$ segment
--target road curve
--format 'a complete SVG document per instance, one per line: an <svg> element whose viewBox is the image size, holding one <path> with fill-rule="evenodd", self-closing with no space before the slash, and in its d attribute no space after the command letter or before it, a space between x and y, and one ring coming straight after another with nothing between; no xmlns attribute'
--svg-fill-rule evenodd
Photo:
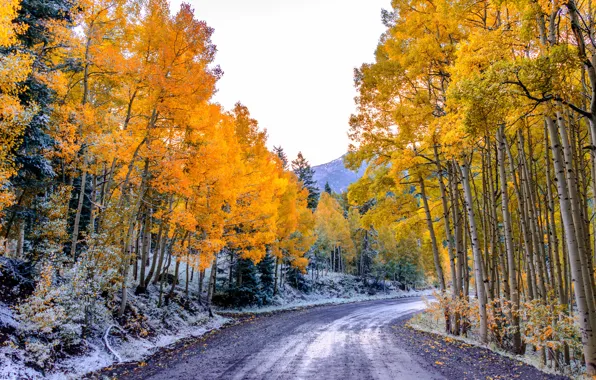
<svg viewBox="0 0 596 380"><path fill-rule="evenodd" d="M147 365L153 367L151 375L143 371L118 378L163 380L210 379L324 379L328 380L369 379L414 379L418 380L443 379L441 375L430 372L422 367L419 362L410 356L404 347L399 347L392 334L391 324L402 316L423 309L425 303L419 298L376 301L317 308L266 317L228 328L205 340L202 345L185 351L175 360L159 365Z"/></svg>
<svg viewBox="0 0 596 380"><path fill-rule="evenodd" d="M254 379L277 380L285 379L340 380L396 379L400 380L455 379L512 379L523 380L554 379L561 380L565 377L545 374L535 368L484 349L409 329L404 326L410 314L426 307L420 298L374 301L321 307L258 317L224 329L197 340L191 340L172 349L158 352L145 363L131 363L102 371L89 378L105 378L127 380L191 380L210 379L241 380Z"/></svg>

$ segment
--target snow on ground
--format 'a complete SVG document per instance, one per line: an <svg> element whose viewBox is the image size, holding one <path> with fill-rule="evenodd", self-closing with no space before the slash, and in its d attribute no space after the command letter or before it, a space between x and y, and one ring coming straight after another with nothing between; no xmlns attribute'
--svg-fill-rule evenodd
<svg viewBox="0 0 596 380"><path fill-rule="evenodd" d="M118 345L114 345L114 348L122 358L124 362L140 361L147 357L160 348L168 346L182 339L192 337L199 337L215 329L221 328L229 319L218 316L198 326L187 326L176 333L158 336L156 339L145 339L141 338L129 340ZM76 379L86 373L92 372L117 363L114 357L105 350L103 342L98 341L90 344L92 351L84 356L75 357L65 360L58 365L59 370L49 376L49 379L58 380L66 378L71 379ZM71 372L74 367L75 371Z"/></svg>
<svg viewBox="0 0 596 380"><path fill-rule="evenodd" d="M17 327L17 322L14 318L12 310L5 304L1 302L0 303L0 328L13 328L13 329Z"/></svg>
<svg viewBox="0 0 596 380"><path fill-rule="evenodd" d="M387 282L384 287L378 283L376 293L371 293L371 284L367 285L357 276L335 273L331 273L321 276L313 281L309 279L308 283L314 290L308 293L301 292L285 283L279 295L274 298L273 304L260 307L252 307L232 309L217 309L218 312L228 315L241 314L257 314L285 310L289 310L322 305L341 304L373 300L390 299L417 296L432 295L433 289L421 290L411 290L405 291L398 288L395 283Z"/></svg>
<svg viewBox="0 0 596 380"><path fill-rule="evenodd" d="M198 337L232 322L232 319L217 315L210 319L206 310L195 302L198 286L196 272L193 281L189 281L190 304L184 307L185 267L182 263L180 267L181 281L176 288L176 300L160 308L156 308L159 298L158 288L151 286L146 295L135 295L131 287L129 294L129 305L135 309L136 315L142 317L137 327L123 337L114 328L108 339L110 345L123 362L142 361L160 348L171 345L184 338ZM5 332L6 341L0 347L0 379L77 379L86 374L118 363L118 358L106 348L103 338L106 328L112 324L117 325L110 313L105 312L98 319L93 337L85 341L79 353L64 357L56 362L52 371L43 373L27 365L24 351L15 344L16 340L11 335L19 327L12 310L6 304L0 303L0 333ZM216 313L224 313L231 316L246 313L265 313L274 311L295 309L320 305L349 303L361 301L408 297L431 294L431 290L421 291L405 291L399 290L396 283L367 283L355 276L333 273L329 273L316 279L307 278L306 282L312 290L308 292L299 291L287 284L282 286L272 305L239 309L216 309Z"/></svg>
<svg viewBox="0 0 596 380"><path fill-rule="evenodd" d="M50 379L54 380L73 379L79 379L83 375L112 365L118 362L114 356L108 352L102 339L95 338L86 342L86 351L83 355L69 357L56 363L55 369L51 372L44 374L25 365L25 359L22 351L15 348L10 344L0 348L0 379ZM139 361L150 355L160 348L165 347L185 338L201 336L228 323L231 319L219 316L209 319L205 314L201 313L204 318L196 321L197 324L188 324L180 327L175 331L163 330L161 334L151 338L129 337L125 341L115 338L108 338L112 347L121 357L124 362Z"/></svg>
<svg viewBox="0 0 596 380"><path fill-rule="evenodd" d="M219 309L218 312L228 315L239 314L253 314L268 313L276 311L290 310L324 305L341 304L358 302L374 300L391 299L428 295L432 295L431 291L424 290L422 291L398 291L385 294L371 295L361 295L348 298L335 298L313 297L312 299L296 301L281 305L271 305L260 307L253 307L238 309Z"/></svg>
<svg viewBox="0 0 596 380"><path fill-rule="evenodd" d="M189 282L189 294L192 300L186 307L182 307L184 296L184 272L181 271L181 283L176 289L175 299L167 305L158 308L159 290L157 286L150 286L146 295L135 295L133 286L129 291L129 306L135 310L133 317L137 320L134 327L128 331L124 337L120 335L116 328L112 329L108 340L110 345L123 362L140 361L149 356L161 347L165 347L185 338L201 336L230 322L229 318L218 316L210 319L206 309L197 304L196 299L198 284L196 275L194 283ZM13 311L7 305L0 302L0 339L0 343L5 340L4 344L0 344L0 380L9 379L79 379L85 374L118 363L117 357L107 349L103 339L108 326L118 324L107 310L100 311L96 319L94 334L84 342L79 352L59 359L52 370L45 373L28 365L25 353L17 344L16 334L20 324L15 320ZM168 293L170 285L166 285L164 295ZM131 278L130 285L134 284Z"/></svg>

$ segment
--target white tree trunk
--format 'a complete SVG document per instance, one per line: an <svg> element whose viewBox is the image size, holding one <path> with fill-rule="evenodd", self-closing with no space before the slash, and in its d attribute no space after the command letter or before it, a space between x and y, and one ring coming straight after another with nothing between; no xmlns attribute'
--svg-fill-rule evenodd
<svg viewBox="0 0 596 380"><path fill-rule="evenodd" d="M470 174L469 163L466 162L461 166L463 181L465 207L468 215L468 223L474 260L474 269L477 297L479 303L480 323L480 329L479 334L481 343L487 343L487 321L486 298L483 273L482 268L482 256L480 250L479 241L477 231L476 222L473 209L473 203L472 192L470 184Z"/></svg>

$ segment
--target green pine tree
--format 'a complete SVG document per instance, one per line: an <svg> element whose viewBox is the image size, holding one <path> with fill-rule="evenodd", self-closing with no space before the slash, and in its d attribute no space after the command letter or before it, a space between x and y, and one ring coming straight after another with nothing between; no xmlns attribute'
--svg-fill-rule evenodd
<svg viewBox="0 0 596 380"><path fill-rule="evenodd" d="M237 281L234 287L230 288L230 295L231 301L235 306L262 305L261 285L258 276L258 271L256 266L252 260L248 259L239 259L235 268Z"/></svg>
<svg viewBox="0 0 596 380"><path fill-rule="evenodd" d="M273 153L279 158L283 165L283 170L287 170L289 162L286 154L281 146L274 146L273 149Z"/></svg>
<svg viewBox="0 0 596 380"><path fill-rule="evenodd" d="M296 289L304 292L308 292L310 290L308 284L304 275L300 270L290 265L286 270L287 282L288 284Z"/></svg>
<svg viewBox="0 0 596 380"><path fill-rule="evenodd" d="M274 283L275 279L274 275L275 267L275 258L268 253L265 257L257 266L260 274L261 292L263 300L263 304L268 304L272 302L275 284Z"/></svg>
<svg viewBox="0 0 596 380"><path fill-rule="evenodd" d="M20 185L24 182L36 181L50 178L55 175L54 168L44 153L56 143L49 135L52 121L51 116L56 100L56 95L44 78L56 71L63 70L77 70L75 61L69 61L67 66L57 66L50 53L56 45L60 44L51 25L57 22L72 22L76 1L68 0L23 0L15 23L26 25L23 33L18 34L19 45L9 48L18 51L23 51L34 57L33 71L25 82L24 90L20 95L21 102L26 105L37 104L38 111L25 130L21 146L16 151L16 164L20 168L18 177L12 181Z"/></svg>
<svg viewBox="0 0 596 380"><path fill-rule="evenodd" d="M292 170L303 184L303 188L307 189L309 193L307 203L309 208L313 210L316 209L318 202L320 193L315 180L314 179L314 175L315 173L309 163L304 157L300 151L297 157L292 163Z"/></svg>
<svg viewBox="0 0 596 380"><path fill-rule="evenodd" d="M22 84L22 90L19 94L19 102L26 107L34 105L36 111L24 130L20 146L16 146L13 153L15 166L19 169L17 175L10 180L15 189L15 194L21 194L19 201L4 211L8 221L3 232L5 237L9 237L14 226L24 222L27 236L32 230L31 221L37 214L36 205L45 201L45 195L49 187L55 185L50 180L56 177L55 164L48 157L47 152L53 150L57 142L49 135L54 123L52 116L57 99L57 95L46 80L58 71L73 71L80 68L79 63L73 59L58 63L52 53L64 43L53 25L64 23L71 24L78 5L75 0L21 0L17 18L12 22L25 27L17 35L17 43L10 46L0 47L0 63L4 54L24 53L33 58L32 72Z"/></svg>

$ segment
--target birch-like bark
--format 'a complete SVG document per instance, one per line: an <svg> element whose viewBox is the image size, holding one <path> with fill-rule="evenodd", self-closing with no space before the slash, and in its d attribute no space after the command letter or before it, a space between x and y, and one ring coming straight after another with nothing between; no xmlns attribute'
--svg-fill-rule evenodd
<svg viewBox="0 0 596 380"><path fill-rule="evenodd" d="M480 323L479 338L482 343L487 343L488 334L487 323L486 297L484 279L482 269L482 255L480 249L475 217L473 207L473 201L472 192L470 184L470 170L468 162L464 162L461 166L463 189L464 187L464 201L468 216L468 224L470 237L470 241L474 258L474 269L477 297L479 304Z"/></svg>
<svg viewBox="0 0 596 380"><path fill-rule="evenodd" d="M565 170L572 216L574 224L579 256L581 264L582 273L582 277L588 310L592 318L596 318L596 305L594 305L594 297L591 278L592 274L588 263L586 241L583 231L583 225L584 221L581 215L581 202L578 190L578 182L572 162L572 154L566 127L566 123L561 114L557 111L557 123L561 137L561 144L565 166ZM589 319L592 325L596 324L596 319ZM594 343L596 345L596 336Z"/></svg>
<svg viewBox="0 0 596 380"><path fill-rule="evenodd" d="M432 246L434 263L437 276L441 292L444 293L446 289L444 276L440 260L440 257L436 238L431 214L426 194L425 185L422 176L419 176L419 181L421 193L422 198L426 216L427 225L429 232Z"/></svg>
<svg viewBox="0 0 596 380"><path fill-rule="evenodd" d="M527 216L525 209L521 187L517 180L515 164L509 145L506 140L503 140L509 161L510 167L517 203L519 218L519 223L522 231L523 243L526 264L528 267L527 273L528 279L527 283L528 291L527 297L531 300L534 299L535 291L536 287L535 276L533 269L533 263L532 242L530 237Z"/></svg>
<svg viewBox="0 0 596 380"><path fill-rule="evenodd" d="M511 324L514 328L513 337L513 352L517 354L521 352L521 338L519 318L519 309L520 305L519 290L517 280L517 274L515 262L515 252L513 242L513 238L511 218L509 206L508 182L505 169L505 137L504 126L501 126L497 132L498 152L498 159L499 173L501 185L502 212L503 218L505 245L506 250L509 280L511 303L511 314L510 312Z"/></svg>
<svg viewBox="0 0 596 380"><path fill-rule="evenodd" d="M562 305L567 305L567 299L563 281L563 275L561 267L559 251L559 242L556 230L554 201L552 191L550 148L545 151L546 183L546 191L549 225L548 231L552 247L551 261L554 261L554 265L556 282L556 288L558 293L559 301ZM545 122L544 133L545 146L549 146L548 128Z"/></svg>
<svg viewBox="0 0 596 380"><path fill-rule="evenodd" d="M437 166L438 179L441 197L443 212L443 217L446 240L447 240L448 252L450 263L452 297L457 297L456 276L456 267L453 236L451 232L449 208L446 189L443 178L443 171L436 143L433 148L434 150L435 162Z"/></svg>
<svg viewBox="0 0 596 380"><path fill-rule="evenodd" d="M534 274L536 281L537 296L545 301L547 296L546 286L544 276L544 269L542 265L541 257L544 257L544 245L542 240L539 235L535 206L536 202L533 196L532 185L532 178L528 169L528 161L524 149L525 146L522 131L518 130L519 153L521 174L523 179L522 184L522 191L525 197L526 215L527 215L530 229L530 235L532 240L533 248L532 262L530 263L530 267Z"/></svg>
<svg viewBox="0 0 596 380"><path fill-rule="evenodd" d="M80 222L81 215L84 202L86 186L87 174L87 155L85 151L83 159L83 164L79 196L75 217L73 225L73 229L71 242L70 257L75 258L79 234Z"/></svg>
<svg viewBox="0 0 596 380"><path fill-rule="evenodd" d="M589 310L584 287L584 282L582 270L581 254L575 232L574 220L571 207L572 200L570 198L567 180L565 173L565 168L559 135L555 122L550 117L546 117L546 121L549 132L554 162L555 174L557 181L557 189L559 197L561 218L562 218L569 262L569 267L574 287L574 291L578 314L583 346L584 356L588 373L592 374L596 373L596 338L592 325L593 320Z"/></svg>

